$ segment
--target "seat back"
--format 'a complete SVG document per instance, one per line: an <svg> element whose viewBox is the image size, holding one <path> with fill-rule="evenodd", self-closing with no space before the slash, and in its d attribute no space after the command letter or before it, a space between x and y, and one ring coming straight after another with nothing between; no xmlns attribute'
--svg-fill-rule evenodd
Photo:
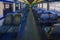
<svg viewBox="0 0 60 40"><path fill-rule="evenodd" d="M13 15L11 14L7 14L7 15L3 23L5 25L11 25L13 20Z"/></svg>
<svg viewBox="0 0 60 40"><path fill-rule="evenodd" d="M19 25L21 21L21 14L17 14L14 16L13 25Z"/></svg>
<svg viewBox="0 0 60 40"><path fill-rule="evenodd" d="M50 14L50 20L55 20L59 17L58 16L57 14Z"/></svg>
<svg viewBox="0 0 60 40"><path fill-rule="evenodd" d="M40 18L42 23L47 23L49 19L49 14L41 14Z"/></svg>

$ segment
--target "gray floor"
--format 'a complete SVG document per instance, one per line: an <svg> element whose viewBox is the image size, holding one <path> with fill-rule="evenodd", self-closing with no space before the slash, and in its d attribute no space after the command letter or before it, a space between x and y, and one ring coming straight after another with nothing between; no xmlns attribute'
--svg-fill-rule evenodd
<svg viewBox="0 0 60 40"><path fill-rule="evenodd" d="M38 33L38 30L37 30L34 18L32 12L29 12L26 25L25 28L24 34L21 40L40 40Z"/></svg>

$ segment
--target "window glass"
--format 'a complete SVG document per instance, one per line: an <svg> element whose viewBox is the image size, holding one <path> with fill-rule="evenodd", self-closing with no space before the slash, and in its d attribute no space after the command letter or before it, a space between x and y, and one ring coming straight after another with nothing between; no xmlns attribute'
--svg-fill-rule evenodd
<svg viewBox="0 0 60 40"><path fill-rule="evenodd" d="M40 3L39 5L38 3L38 8L42 8L42 3Z"/></svg>
<svg viewBox="0 0 60 40"><path fill-rule="evenodd" d="M46 9L47 11L47 3L43 3L43 9Z"/></svg>
<svg viewBox="0 0 60 40"><path fill-rule="evenodd" d="M50 3L50 10L53 10L60 11L60 2L54 2Z"/></svg>
<svg viewBox="0 0 60 40"><path fill-rule="evenodd" d="M39 5L38 3L38 8L42 8L42 4L43 5L43 9L46 9L47 11L47 3L40 3Z"/></svg>
<svg viewBox="0 0 60 40"><path fill-rule="evenodd" d="M5 8L9 8L9 4L5 4Z"/></svg>

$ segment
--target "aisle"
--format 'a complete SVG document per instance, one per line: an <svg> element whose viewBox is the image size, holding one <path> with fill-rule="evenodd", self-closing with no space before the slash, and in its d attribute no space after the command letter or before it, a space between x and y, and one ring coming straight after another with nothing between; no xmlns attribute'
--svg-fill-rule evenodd
<svg viewBox="0 0 60 40"><path fill-rule="evenodd" d="M32 12L29 12L26 25L25 27L24 34L21 40L40 40L38 34L38 30L37 30L34 18Z"/></svg>

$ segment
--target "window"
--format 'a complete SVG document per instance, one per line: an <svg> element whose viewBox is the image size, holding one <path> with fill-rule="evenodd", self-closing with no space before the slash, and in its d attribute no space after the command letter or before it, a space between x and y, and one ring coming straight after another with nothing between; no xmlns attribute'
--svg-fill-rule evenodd
<svg viewBox="0 0 60 40"><path fill-rule="evenodd" d="M54 2L50 3L50 10L53 10L60 11L60 2Z"/></svg>
<svg viewBox="0 0 60 40"><path fill-rule="evenodd" d="M42 8L47 10L47 3L40 3L39 5L38 3L38 8Z"/></svg>
<svg viewBox="0 0 60 40"><path fill-rule="evenodd" d="M5 8L9 8L9 4L5 4Z"/></svg>
<svg viewBox="0 0 60 40"><path fill-rule="evenodd" d="M38 8L42 8L42 3L40 3L39 5L38 3Z"/></svg>

